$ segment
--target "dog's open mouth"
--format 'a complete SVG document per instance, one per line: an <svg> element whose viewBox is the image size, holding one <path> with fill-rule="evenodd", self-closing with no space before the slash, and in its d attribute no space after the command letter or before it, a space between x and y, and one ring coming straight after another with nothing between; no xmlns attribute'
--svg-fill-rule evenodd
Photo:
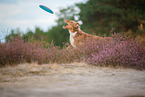
<svg viewBox="0 0 145 97"><path fill-rule="evenodd" d="M67 25L62 27L64 28L62 29L65 29L69 26ZM64 19L64 21L66 24L68 20L66 19Z"/></svg>
<svg viewBox="0 0 145 97"><path fill-rule="evenodd" d="M63 25L63 29L66 29L68 25L64 26Z"/></svg>

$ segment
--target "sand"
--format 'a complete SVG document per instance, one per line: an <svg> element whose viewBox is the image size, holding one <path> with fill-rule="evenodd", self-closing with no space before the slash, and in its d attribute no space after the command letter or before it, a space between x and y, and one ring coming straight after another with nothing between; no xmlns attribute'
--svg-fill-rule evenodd
<svg viewBox="0 0 145 97"><path fill-rule="evenodd" d="M49 64L37 65L37 63L32 63L30 64L26 63L24 64L20 64L16 66L11 67L9 66L1 68L0 69L0 97L145 97L145 71L141 71L133 69L119 68L105 67L101 67L93 66L83 63L61 64Z"/></svg>

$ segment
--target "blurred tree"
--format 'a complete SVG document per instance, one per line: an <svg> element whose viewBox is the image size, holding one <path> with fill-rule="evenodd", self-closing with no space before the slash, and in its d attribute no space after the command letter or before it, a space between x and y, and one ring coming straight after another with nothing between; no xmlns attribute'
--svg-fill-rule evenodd
<svg viewBox="0 0 145 97"><path fill-rule="evenodd" d="M140 25L140 22L137 20L145 20L145 0L89 0L85 3L81 3L76 5L80 8L81 12L79 13L80 17L80 18L83 22L82 28L86 31L90 32L95 33L98 35L106 34L108 35L110 34L109 31L110 30L113 28L115 28L117 32L123 31L127 31L130 29L134 32L136 32L138 28L138 25Z"/></svg>
<svg viewBox="0 0 145 97"><path fill-rule="evenodd" d="M27 41L31 39L33 35L33 32L32 31L28 31L26 35L25 33L23 36L23 39Z"/></svg>
<svg viewBox="0 0 145 97"><path fill-rule="evenodd" d="M40 41L45 44L47 42L52 43L50 42L54 41L55 45L63 47L62 46L64 45L61 43L65 42L69 42L69 35L68 31L63 29L62 27L65 25L66 25L64 21L65 17L67 19L75 20L75 17L79 16L81 18L79 18L83 23L83 25L81 25L82 30L88 33L91 33L102 36L102 35L106 34L106 36L110 36L111 32L132 32L130 33L135 32L133 33L134 35L138 34L142 35L145 31L144 27L145 23L145 0L89 0L85 3L80 3L73 6L70 6L66 8L60 8L59 12L56 14L58 18L56 19L57 24L58 25L54 26L46 32L42 31L39 27L36 27L34 32L30 31L28 31L28 33L23 35L23 37L26 41L31 40L32 42L39 41ZM17 28L15 32L14 29L11 34L12 35L7 36L6 39L7 41L15 36L17 36L19 35L14 32L20 33L20 30L18 29Z"/></svg>
<svg viewBox="0 0 145 97"><path fill-rule="evenodd" d="M10 41L16 37L20 36L20 32L17 28L15 33L15 30L11 30L11 34L5 37L6 42Z"/></svg>
<svg viewBox="0 0 145 97"><path fill-rule="evenodd" d="M35 30L35 34L32 36L36 39L34 40L40 40L40 41L44 39L44 35L45 31L44 33L39 27L36 27Z"/></svg>

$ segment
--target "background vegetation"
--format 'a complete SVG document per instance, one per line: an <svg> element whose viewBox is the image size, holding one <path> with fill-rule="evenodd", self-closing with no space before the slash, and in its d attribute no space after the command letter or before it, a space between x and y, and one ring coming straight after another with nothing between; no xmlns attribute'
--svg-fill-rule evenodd
<svg viewBox="0 0 145 97"><path fill-rule="evenodd" d="M125 32L131 36L135 38L136 37L142 41L145 41L145 26L144 28L145 22L145 0L114 0L89 0L85 3L80 3L73 6L71 6L65 9L60 9L58 13L57 12L58 19L56 20L57 24L57 25L52 27L52 28L45 32L38 27L35 28L35 31L28 31L27 34L23 35L23 38L26 39L31 39L31 41L40 41L43 43L49 42L50 44L53 40L55 44L55 45L60 46L62 47L64 42L69 42L69 35L68 31L63 29L62 26L66 25L64 22L64 18L75 20L74 16L78 16L80 17L79 20L80 20L84 23L81 25L82 30L88 33L94 34L102 36L105 34L106 36L110 36L112 32L120 33ZM8 36L6 38L7 42L10 39L12 39L12 36L18 35L19 31L14 30L11 32L16 32L16 34L12 33ZM80 11L81 12L77 13L76 9L77 6L80 10Z"/></svg>
<svg viewBox="0 0 145 97"><path fill-rule="evenodd" d="M122 66L133 67L141 69L145 69L145 27L144 29L145 21L145 0L115 0L89 0L85 3L80 3L69 7L65 9L60 9L57 14L58 18L56 21L57 25L52 27L52 28L45 32L38 27L35 28L35 31L29 31L25 34L21 35L21 33L17 30L12 30L12 33L6 37L6 43L0 43L0 65L3 66L7 64L15 64L23 62L30 62L35 61L39 63L39 64L52 62L63 63L84 61L90 64L99 65L101 66L104 65ZM80 47L80 49L76 50L73 49L69 51L66 50L66 45L69 41L69 35L68 31L63 29L62 26L66 25L64 22L64 18L79 21L74 18L78 16L83 23L80 28L85 32L92 34L103 36L110 36L114 37L115 41L111 42L104 41L103 43L100 41L89 41L84 47ZM76 10L79 10L75 7L77 7L81 10L78 14ZM115 34L119 32L121 34ZM120 35L124 33L124 36Z"/></svg>
<svg viewBox="0 0 145 97"><path fill-rule="evenodd" d="M144 45L136 40L129 37L118 35L120 34L114 34L111 36L115 39L113 41L103 40L105 41L99 40L87 40L86 44L85 44L81 46L76 49L67 50L65 47L61 49L60 47L56 46L55 47L53 43L49 43L45 44L45 46L40 42L34 42L36 43L31 42L27 42L19 36L14 38L15 39L10 40L6 43L2 44L0 44L0 66L10 65L27 62L38 62L38 64L53 63L58 63L58 64L74 62L83 62L99 66L118 66L127 67L144 70L145 68L145 45Z"/></svg>

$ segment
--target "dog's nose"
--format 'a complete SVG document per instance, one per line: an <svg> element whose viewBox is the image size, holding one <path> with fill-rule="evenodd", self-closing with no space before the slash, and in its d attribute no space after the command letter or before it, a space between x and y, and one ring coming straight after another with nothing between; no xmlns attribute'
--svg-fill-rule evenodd
<svg viewBox="0 0 145 97"><path fill-rule="evenodd" d="M70 20L64 19L65 22L68 22Z"/></svg>

